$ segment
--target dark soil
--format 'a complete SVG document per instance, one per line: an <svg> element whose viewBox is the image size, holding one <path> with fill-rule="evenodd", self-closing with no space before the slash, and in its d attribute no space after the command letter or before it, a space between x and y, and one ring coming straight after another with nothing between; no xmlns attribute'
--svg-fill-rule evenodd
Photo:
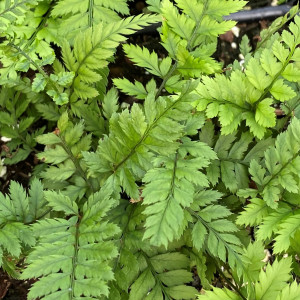
<svg viewBox="0 0 300 300"><path fill-rule="evenodd" d="M31 285L31 281L25 281L13 279L11 278L7 275L2 272L0 274L0 300L4 299L5 300L26 300L26 296Z"/></svg>

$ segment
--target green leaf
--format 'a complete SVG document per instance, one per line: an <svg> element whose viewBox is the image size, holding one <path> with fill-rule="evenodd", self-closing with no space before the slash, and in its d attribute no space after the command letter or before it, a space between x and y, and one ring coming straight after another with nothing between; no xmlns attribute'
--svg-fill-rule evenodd
<svg viewBox="0 0 300 300"><path fill-rule="evenodd" d="M192 236L193 244L196 249L200 251L202 248L204 244L205 240L205 236L207 235L207 231L205 227L201 222L197 222L194 226L192 232Z"/></svg>
<svg viewBox="0 0 300 300"><path fill-rule="evenodd" d="M291 243L291 239L299 229L300 221L300 214L298 213L297 215L291 216L285 220L280 224L280 230L276 233L278 234L275 239L274 252L275 253L280 253L284 251L288 250L289 247Z"/></svg>
<svg viewBox="0 0 300 300"><path fill-rule="evenodd" d="M214 288L213 291L207 291L206 290L205 295L202 295L198 296L198 299L201 300L221 300L219 299L226 300L239 300L241 299L240 296L227 289Z"/></svg>
<svg viewBox="0 0 300 300"><path fill-rule="evenodd" d="M155 283L155 280L149 268L147 268L139 277L134 283L131 287L131 290L129 299L132 300L139 300L144 298L147 294L150 289L154 287Z"/></svg>
<svg viewBox="0 0 300 300"><path fill-rule="evenodd" d="M139 66L144 68L154 75L158 76L163 78L168 72L171 66L172 61L169 57L165 59L164 58L160 64L159 63L157 53L153 52L151 54L147 48L141 48L138 46L131 45L125 44L123 48L127 56L135 63Z"/></svg>
<svg viewBox="0 0 300 300"><path fill-rule="evenodd" d="M47 179L54 182L57 182L65 180L72 176L75 173L76 169L76 168L72 161L69 159L63 163L58 166L59 167L52 166L47 169L43 172L42 173L43 178Z"/></svg>
<svg viewBox="0 0 300 300"><path fill-rule="evenodd" d="M51 148L43 152L37 154L37 157L41 160L47 162L45 163L58 164L66 160L69 156L62 146L58 145L54 148Z"/></svg>
<svg viewBox="0 0 300 300"><path fill-rule="evenodd" d="M20 243L18 239L15 235L12 235L10 231L6 230L5 231L5 228L0 230L0 246L6 250L7 252L16 257L20 257L19 256L21 253L21 248Z"/></svg>
<svg viewBox="0 0 300 300"><path fill-rule="evenodd" d="M286 85L282 79L278 79L273 85L271 89L270 90L271 93L277 100L282 101L286 101L296 97L296 93L290 86Z"/></svg>
<svg viewBox="0 0 300 300"><path fill-rule="evenodd" d="M65 213L67 215L77 215L78 213L78 208L76 203L72 201L71 200L70 198L54 191L45 191L44 194L46 199L53 210L57 211L61 211Z"/></svg>
<svg viewBox="0 0 300 300"><path fill-rule="evenodd" d="M255 285L255 289L256 299L264 300L275 299L279 294L281 290L285 287L286 283L291 277L290 273L291 269L290 264L291 266L291 258L285 258L287 259L275 260L272 266L268 265L265 272L262 270L259 276L259 281ZM280 274L280 276L277 275Z"/></svg>
<svg viewBox="0 0 300 300"><path fill-rule="evenodd" d="M48 133L36 137L37 142L41 144L47 145L51 145L61 143L61 141L60 137L53 133Z"/></svg>
<svg viewBox="0 0 300 300"><path fill-rule="evenodd" d="M295 280L291 285L289 285L285 286L278 296L277 296L276 300L295 300L299 299L300 295L300 287Z"/></svg>
<svg viewBox="0 0 300 300"><path fill-rule="evenodd" d="M109 120L113 113L117 112L118 108L119 108L118 103L118 94L116 89L114 88L113 88L108 91L103 100L103 113L105 117ZM115 84L115 79L114 82Z"/></svg>
<svg viewBox="0 0 300 300"><path fill-rule="evenodd" d="M58 83L59 85L64 86L68 86L72 81L75 75L75 73L73 72L59 72L57 75L53 74L50 75L50 79Z"/></svg>
<svg viewBox="0 0 300 300"><path fill-rule="evenodd" d="M42 209L45 205L45 203L43 187L42 183L36 178L34 178L30 185L28 203L29 201L29 215L30 213L32 219L37 219L39 216L39 214Z"/></svg>
<svg viewBox="0 0 300 300"><path fill-rule="evenodd" d="M65 93L60 93L54 90L48 90L47 93L49 96L53 98L54 102L58 105L63 105L68 103L69 102L69 98L67 94Z"/></svg>
<svg viewBox="0 0 300 300"><path fill-rule="evenodd" d="M43 91L46 86L47 82L46 78L41 74L39 73L37 73L33 81L32 85L32 89L33 91L39 93L37 92Z"/></svg>
<svg viewBox="0 0 300 300"><path fill-rule="evenodd" d="M138 99L145 99L147 95L147 92L143 85L138 81L133 82L135 83L130 82L128 79L124 78L120 79L121 78L116 78L118 79L113 79L114 85L124 93L128 95L136 97Z"/></svg>
<svg viewBox="0 0 300 300"><path fill-rule="evenodd" d="M258 103L255 114L255 119L259 125L266 127L273 127L276 125L276 121L275 110L271 105L273 104L273 100L271 98L267 98L262 101Z"/></svg>
<svg viewBox="0 0 300 300"><path fill-rule="evenodd" d="M270 76L266 75L266 74L265 70L261 67L259 61L254 58L251 58L247 65L247 67L246 71L247 77L251 83L256 88L260 91L263 92L265 88L271 84L271 80Z"/></svg>

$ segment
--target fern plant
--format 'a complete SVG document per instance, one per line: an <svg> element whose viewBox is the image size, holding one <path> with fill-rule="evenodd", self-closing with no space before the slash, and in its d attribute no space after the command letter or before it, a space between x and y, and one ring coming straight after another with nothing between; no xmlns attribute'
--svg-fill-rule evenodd
<svg viewBox="0 0 300 300"><path fill-rule="evenodd" d="M219 36L232 28L236 22L223 20L223 16L242 10L247 1L235 0L148 0L148 13L130 17L127 0L110 1L102 0L76 2L67 0L49 1L15 1L0 1L1 46L0 134L7 139L1 150L1 163L9 167L23 161L34 160L27 187L13 180L0 194L0 267L11 276L21 279L34 279L27 299L121 299L137 300L150 299L231 299L268 300L299 299L299 239L300 129L299 64L300 24L299 9L297 5L285 16L274 21L272 25L261 33L261 40L253 50L246 35L241 40L240 51L244 59L225 66L214 57ZM117 49L122 50L132 64L149 75L147 82L110 77L110 64L116 57ZM159 31L161 51L157 52L140 45L128 43L127 37L145 27L162 21ZM132 97L133 103L125 107L120 101L124 94ZM265 251L272 254L267 263Z"/></svg>

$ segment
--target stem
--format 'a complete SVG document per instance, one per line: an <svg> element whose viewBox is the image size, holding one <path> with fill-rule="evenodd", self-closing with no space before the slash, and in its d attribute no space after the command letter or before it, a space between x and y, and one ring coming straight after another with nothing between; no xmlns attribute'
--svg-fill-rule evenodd
<svg viewBox="0 0 300 300"><path fill-rule="evenodd" d="M254 55L257 51L259 49L269 40L272 35L280 29L287 23L292 19L294 18L295 14L293 15L289 15L289 16L286 20L286 22L281 22L281 24L271 31L269 31L267 35L257 46L254 52L253 53L253 57ZM290 13L288 12L286 15L287 15Z"/></svg>
<svg viewBox="0 0 300 300"><path fill-rule="evenodd" d="M138 206L134 205L133 205L128 217L127 221L120 237L119 242L120 240L120 245L118 249L118 253L119 253L117 257L113 268L113 272L115 273L115 272L120 260L121 254L122 249L124 248L126 235L128 228L129 223L136 207Z"/></svg>
<svg viewBox="0 0 300 300"><path fill-rule="evenodd" d="M233 284L225 275L221 269L218 265L216 265L217 271L233 290L237 292L243 300L247 300L247 298L243 296L243 295L240 291L238 287Z"/></svg>
<svg viewBox="0 0 300 300"><path fill-rule="evenodd" d="M75 225L76 229L75 234L74 251L74 255L72 259L72 263L71 278L71 285L69 291L69 299L72 300L74 299L74 294L75 276L75 272L77 264L78 257L79 243L79 228L81 220L81 218L79 215L79 220L77 224Z"/></svg>
<svg viewBox="0 0 300 300"><path fill-rule="evenodd" d="M187 44L187 48L190 52L192 50L192 46L195 41L196 36L198 29L199 29L205 15L205 11L206 12L209 0L206 0L203 6L203 10L199 19L194 30L193 31L192 35Z"/></svg>
<svg viewBox="0 0 300 300"><path fill-rule="evenodd" d="M149 268L150 268L151 272L154 277L156 282L160 285L161 290L162 290L165 297L165 300L172 300L169 297L164 285L163 285L161 281L157 275L157 274L151 262L151 261L146 253L142 250L140 250L141 253L145 259Z"/></svg>
<svg viewBox="0 0 300 300"><path fill-rule="evenodd" d="M48 75L35 61L31 59L29 55L18 46L14 44L11 42L9 42L8 45L15 49L29 61L39 72L40 73L42 74L47 81L57 93L60 93L60 91L57 85L53 83L49 76Z"/></svg>
<svg viewBox="0 0 300 300"><path fill-rule="evenodd" d="M91 27L92 27L93 23L93 12L94 0L89 0L88 15L88 26Z"/></svg>
<svg viewBox="0 0 300 300"><path fill-rule="evenodd" d="M77 159L76 159L71 151L65 142L62 137L59 136L60 140L61 140L61 144L62 146L69 156L69 157L72 161L73 162L78 173L85 181L91 190L93 194L94 193L95 193L94 189L92 185L89 181L84 171L80 165Z"/></svg>
<svg viewBox="0 0 300 300"><path fill-rule="evenodd" d="M160 86L155 96L155 99L157 99L160 95L166 84L166 83L171 76L172 76L176 69L178 64L177 60L172 67L163 80L163 81Z"/></svg>

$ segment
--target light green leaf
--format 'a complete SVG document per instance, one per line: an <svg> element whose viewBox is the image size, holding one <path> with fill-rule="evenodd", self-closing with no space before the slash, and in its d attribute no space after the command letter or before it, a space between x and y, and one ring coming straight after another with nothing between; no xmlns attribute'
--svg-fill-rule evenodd
<svg viewBox="0 0 300 300"><path fill-rule="evenodd" d="M43 74L37 73L33 81L32 85L32 89L33 91L39 93L37 92L43 91L47 83L47 82L46 78L42 75Z"/></svg>

